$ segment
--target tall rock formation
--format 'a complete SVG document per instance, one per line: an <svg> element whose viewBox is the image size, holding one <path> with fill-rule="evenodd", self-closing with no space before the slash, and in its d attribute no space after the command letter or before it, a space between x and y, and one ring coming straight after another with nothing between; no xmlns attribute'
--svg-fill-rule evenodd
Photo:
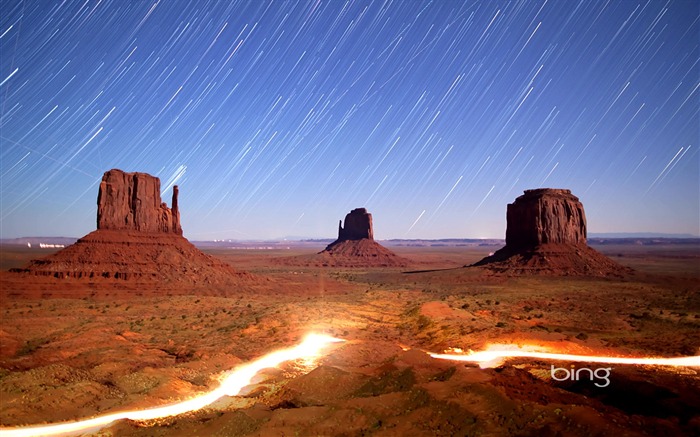
<svg viewBox="0 0 700 437"><path fill-rule="evenodd" d="M525 190L523 195L519 196L512 204L508 204L507 209L506 245L516 249L532 248L544 244L586 244L586 220L582 203L567 189L545 189Z"/></svg>
<svg viewBox="0 0 700 437"><path fill-rule="evenodd" d="M343 267L402 267L410 264L409 260L398 256L388 249L374 241L373 224L372 215L364 208L356 208L346 215L344 222L339 224L338 239L327 246L325 250L316 255L315 260L317 265Z"/></svg>
<svg viewBox="0 0 700 437"><path fill-rule="evenodd" d="M374 240L372 215L364 208L356 208L345 216L345 220L340 222L338 230L338 239L331 243L321 252L315 255L288 257L275 259L279 264L325 267L404 267L410 264L410 260L400 257Z"/></svg>
<svg viewBox="0 0 700 437"><path fill-rule="evenodd" d="M586 240L586 220L582 202L567 189L540 188L526 191L507 207L506 246L493 254L474 264L499 273L610 276L615 276L630 272L630 269L621 266L588 246Z"/></svg>
<svg viewBox="0 0 700 437"><path fill-rule="evenodd" d="M127 173L117 169L113 169L104 173L99 189L97 203L97 230L130 230L144 232L156 232L182 234L177 203L178 187L173 186L172 209L168 208L166 204L160 200L160 179L145 173Z"/></svg>
<svg viewBox="0 0 700 437"><path fill-rule="evenodd" d="M16 270L34 275L61 278L85 279L90 281L119 280L158 283L178 283L189 286L196 284L240 284L240 279L250 279L250 274L236 272L233 268L219 260L203 253L182 236L178 203L179 187L173 186L172 209L160 200L160 179L145 173L129 173L114 169L105 172L99 187L97 203L97 229L61 251L38 260L34 260L25 268Z"/></svg>
<svg viewBox="0 0 700 437"><path fill-rule="evenodd" d="M356 208L345 216L344 228L341 221L339 224L338 241L357 240L365 239L374 240L372 219L372 215L368 213L366 208Z"/></svg>
<svg viewBox="0 0 700 437"><path fill-rule="evenodd" d="M180 223L180 214L178 206L178 202L179 188L177 185L174 185L171 203L172 207L171 212L171 231L178 235L182 235L182 229Z"/></svg>

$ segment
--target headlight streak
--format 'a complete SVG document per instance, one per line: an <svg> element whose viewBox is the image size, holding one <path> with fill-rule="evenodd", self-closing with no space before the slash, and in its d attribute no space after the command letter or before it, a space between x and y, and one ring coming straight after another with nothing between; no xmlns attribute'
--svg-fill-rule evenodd
<svg viewBox="0 0 700 437"><path fill-rule="evenodd" d="M118 412L80 421L59 423L48 425L11 428L0 428L0 437L28 437L73 434L99 429L116 421L126 419L137 421L146 421L170 417L202 409L224 396L236 396L245 387L249 385L256 374L263 369L276 367L286 361L303 360L305 365L311 365L314 358L318 357L322 348L333 343L344 342L345 340L319 334L308 334L300 344L292 348L275 351L247 364L242 365L224 375L219 386L211 391L181 402L148 409ZM700 356L692 356L668 358L650 357L618 357L544 352L542 346L503 344L492 344L482 351L470 351L465 355L460 348L449 348L450 353L436 353L426 352L433 358L447 360L476 363L482 368L496 367L513 358L530 358L559 361L637 365L648 365L682 367L700 367ZM410 348L402 347L405 351Z"/></svg>
<svg viewBox="0 0 700 437"><path fill-rule="evenodd" d="M683 367L700 367L700 356L694 356L667 358L651 357L620 357L574 354L544 352L533 346L503 345L489 345L486 350L476 352L472 351L466 354L428 353L432 358L475 363L482 368L496 367L509 359L516 358L532 358L548 360L578 362L635 365L649 365Z"/></svg>
<svg viewBox="0 0 700 437"><path fill-rule="evenodd" d="M46 436L78 433L93 429L98 429L116 421L126 419L137 421L145 421L175 416L189 412L197 411L209 405L224 396L235 396L245 387L250 384L255 375L260 371L267 368L273 368L287 361L302 359L306 360L318 357L322 348L332 343L342 342L343 340L320 334L308 334L300 344L292 348L275 351L249 363L240 366L223 377L220 386L211 391L181 402L143 410L126 411L109 414L85 420L47 425L15 428L0 428L0 437L15 437Z"/></svg>

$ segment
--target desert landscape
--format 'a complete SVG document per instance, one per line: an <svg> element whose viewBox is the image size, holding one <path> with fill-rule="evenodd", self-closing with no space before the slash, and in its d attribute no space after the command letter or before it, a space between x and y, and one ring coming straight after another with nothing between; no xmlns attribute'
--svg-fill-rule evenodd
<svg viewBox="0 0 700 437"><path fill-rule="evenodd" d="M504 251L521 250L515 259L502 260L499 242L385 242L387 248L372 239L372 216L365 210L353 210L340 225L339 240L329 245L305 242L267 249L212 246L202 253L177 233L170 210L160 202L157 177L114 170L105 173L98 198L98 230L61 250L12 245L2 246L2 307L0 399L0 435L34 435L25 427L81 420L122 411L147 409L187 400L217 388L226 373L273 351L295 346L309 333L325 334L344 341L326 345L318 357L292 360L260 371L238 396L224 396L198 411L153 420L121 420L76 434L97 435L626 435L691 435L700 432L700 361L682 366L606 364L536 358L514 358L484 365L434 358L427 353L464 355L503 343L546 352L612 357L697 357L700 341L699 240L602 240L592 249L586 245L584 207L566 190L537 190L524 197L548 210L514 235L510 211L520 211L517 223L528 223L528 209L509 205L509 230ZM602 372L564 379L562 371L585 367L610 371L604 385ZM143 230L138 223L159 223L163 216L171 226ZM347 247L331 256L326 252L341 244ZM403 263L386 266L387 256ZM525 233L540 241L522 242ZM111 220L123 216L142 220ZM135 190L150 184L155 190Z"/></svg>
<svg viewBox="0 0 700 437"><path fill-rule="evenodd" d="M291 0L111 0L47 1L3 0L0 4L0 437L68 436L219 437L501 436L566 437L700 436L700 62L700 9L698 0Z"/></svg>

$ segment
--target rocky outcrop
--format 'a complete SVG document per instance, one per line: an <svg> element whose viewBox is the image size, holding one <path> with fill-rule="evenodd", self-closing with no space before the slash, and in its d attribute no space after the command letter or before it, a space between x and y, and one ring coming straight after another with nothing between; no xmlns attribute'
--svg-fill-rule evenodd
<svg viewBox="0 0 700 437"><path fill-rule="evenodd" d="M544 244L586 244L586 220L582 203L567 189L543 189L527 190L512 203L507 206L507 218L506 245L515 249L531 248Z"/></svg>
<svg viewBox="0 0 700 437"><path fill-rule="evenodd" d="M193 285L228 284L240 285L242 280L249 280L252 275L238 272L225 263L200 251L182 236L178 203L178 186L173 187L172 209L160 200L160 179L145 173L129 173L114 169L104 173L98 192L97 229L61 251L38 260L34 260L25 268L16 271L38 276L48 276L62 279L67 278L95 281L129 281L165 284L182 284L188 287Z"/></svg>
<svg viewBox="0 0 700 437"><path fill-rule="evenodd" d="M173 187L172 208L168 208L166 203L161 201L160 192L160 182L158 178L145 173L127 173L115 168L104 173L99 189L97 203L97 230L127 230L144 232L171 233L182 235L177 199L179 190L177 186Z"/></svg>
<svg viewBox="0 0 700 437"><path fill-rule="evenodd" d="M180 215L178 205L179 186L174 185L171 203L172 207L171 212L171 231L178 235L182 235L182 229L180 223Z"/></svg>
<svg viewBox="0 0 700 437"><path fill-rule="evenodd" d="M402 267L411 264L408 260L398 256L388 249L377 243L374 239L372 215L364 208L356 208L346 215L344 222L339 224L338 239L329 245L314 258L316 265L325 266L348 267Z"/></svg>
<svg viewBox="0 0 700 437"><path fill-rule="evenodd" d="M358 240L365 239L374 240L372 220L372 215L367 212L366 208L356 208L346 215L344 223L339 222L338 241Z"/></svg>
<svg viewBox="0 0 700 437"><path fill-rule="evenodd" d="M345 216L345 220L340 222L338 232L338 239L331 243L322 251L313 255L305 255L275 259L276 263L287 265L295 265L321 267L403 267L410 265L411 261L397 255L374 240L372 215L364 208L356 208Z"/></svg>
<svg viewBox="0 0 700 437"><path fill-rule="evenodd" d="M586 220L582 202L567 189L540 188L542 189L527 190L512 203L507 206L506 246L473 265L482 266L493 272L509 274L532 274L594 276L618 276L629 274L631 270L618 264L588 246L586 240Z"/></svg>

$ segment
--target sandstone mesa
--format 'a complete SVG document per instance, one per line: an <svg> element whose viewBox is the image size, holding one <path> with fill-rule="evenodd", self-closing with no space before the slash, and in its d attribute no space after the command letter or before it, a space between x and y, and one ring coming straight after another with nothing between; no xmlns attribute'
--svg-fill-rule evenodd
<svg viewBox="0 0 700 437"><path fill-rule="evenodd" d="M506 216L507 223L505 247L474 264L495 273L514 274L529 274L589 276L622 276L631 272L631 269L621 266L587 245L587 236L586 219L582 202L567 189L539 188L525 191L512 204L508 204Z"/></svg>

